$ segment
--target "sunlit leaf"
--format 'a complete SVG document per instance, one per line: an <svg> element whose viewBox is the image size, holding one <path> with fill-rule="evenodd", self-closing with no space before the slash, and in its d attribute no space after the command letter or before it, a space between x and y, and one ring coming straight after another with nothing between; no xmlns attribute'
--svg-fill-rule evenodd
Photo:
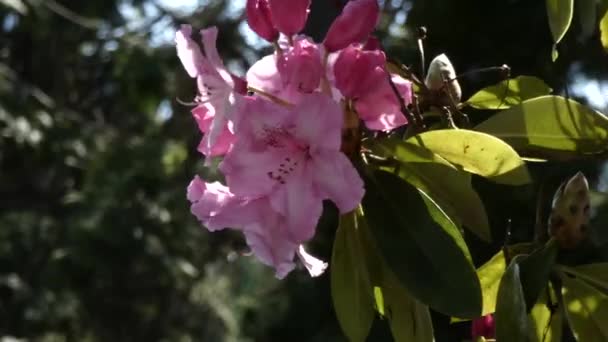
<svg viewBox="0 0 608 342"><path fill-rule="evenodd" d="M553 61L558 57L555 55L556 49L556 45L562 40L569 28L573 17L573 6L574 0L546 0L546 6L549 25L553 38L554 43L553 50Z"/></svg>
<svg viewBox="0 0 608 342"><path fill-rule="evenodd" d="M512 261L503 276L499 286L496 307L495 319L496 325L496 335L497 341L525 341L528 334L528 320L524 295L520 277L520 270L517 259L520 257L516 257Z"/></svg>
<svg viewBox="0 0 608 342"><path fill-rule="evenodd" d="M365 260L358 237L358 225L356 213L352 212L341 217L334 243L331 266L331 282L332 298L336 314L341 327L351 341L365 341L371 327L374 317L374 305Z"/></svg>
<svg viewBox="0 0 608 342"><path fill-rule="evenodd" d="M525 100L536 97L550 94L552 90L544 81L538 78L530 76L518 76L517 78L505 80L495 85L490 86L479 91L469 98L465 103L469 106L480 109L506 109L519 104Z"/></svg>
<svg viewBox="0 0 608 342"><path fill-rule="evenodd" d="M608 50L608 12L607 10L601 19L599 24L599 28L601 32L601 41L604 48L604 49Z"/></svg>
<svg viewBox="0 0 608 342"><path fill-rule="evenodd" d="M478 125L475 129L495 136L505 141L515 148L519 153L525 156L533 156L563 158L575 157L579 155L599 153L606 151L608 140L608 118L601 114L575 101L556 96L545 96L533 99L525 100L522 104L500 112Z"/></svg>
<svg viewBox="0 0 608 342"><path fill-rule="evenodd" d="M506 269L506 263L504 253L501 251L477 270L477 272L481 285L483 300L483 305L482 316L484 316L495 312L497 295L500 281Z"/></svg>
<svg viewBox="0 0 608 342"><path fill-rule="evenodd" d="M544 342L561 341L563 316L560 304L554 296L553 290L550 286L546 286L545 291L542 291L538 301L533 307L529 315L530 319L529 332L530 342Z"/></svg>
<svg viewBox="0 0 608 342"><path fill-rule="evenodd" d="M422 302L443 313L464 318L477 317L481 310L481 297L479 281L475 273L468 249L456 226L442 210L425 194L393 174L383 171L376 171L366 177L366 192L363 202L366 218L377 244L378 249L388 266L411 295Z"/></svg>
<svg viewBox="0 0 608 342"><path fill-rule="evenodd" d="M423 133L410 138L408 142L421 146L437 154L450 162L461 166L464 170L487 178L498 183L513 185L522 185L530 182L530 176L524 162L513 148L501 140L490 135L469 130L459 129L457 130L436 130Z"/></svg>
<svg viewBox="0 0 608 342"><path fill-rule="evenodd" d="M393 158L399 162L396 167L391 170L396 174L427 194L438 204L455 223L461 223L468 228L484 241L491 241L490 230L485 208L480 198L471 185L471 178L469 174L458 170L451 164L444 159L430 151L413 144L396 139L384 139L368 142L366 146L375 153L385 158ZM460 200L454 201L454 197Z"/></svg>
<svg viewBox="0 0 608 342"><path fill-rule="evenodd" d="M580 279L585 281L592 285L597 287L605 291L608 291L608 263L593 263L574 267L570 267L559 265L560 269L565 272L575 276Z"/></svg>
<svg viewBox="0 0 608 342"><path fill-rule="evenodd" d="M577 341L586 342L600 342L608 340L608 296L600 292L595 288L576 278L572 278L562 273L562 294L567 318L573 333Z"/></svg>

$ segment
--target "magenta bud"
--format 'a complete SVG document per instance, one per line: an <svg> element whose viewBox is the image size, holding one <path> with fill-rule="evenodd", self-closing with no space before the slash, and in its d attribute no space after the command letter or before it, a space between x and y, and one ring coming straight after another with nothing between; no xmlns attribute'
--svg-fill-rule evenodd
<svg viewBox="0 0 608 342"><path fill-rule="evenodd" d="M277 30L286 35L291 36L299 32L303 29L307 19L311 2L311 0L268 0L270 6L272 21Z"/></svg>
<svg viewBox="0 0 608 342"><path fill-rule="evenodd" d="M379 18L379 8L377 0L352 0L347 3L340 15L334 20L329 29L323 43L329 53L345 48L352 43L359 43L364 41L374 29L378 22Z"/></svg>
<svg viewBox="0 0 608 342"><path fill-rule="evenodd" d="M386 82L387 76L384 66L386 61L385 55L382 51L378 50L367 51L355 45L351 45L341 51L334 65L335 86L345 97L353 99L358 98L377 89L384 82Z"/></svg>
<svg viewBox="0 0 608 342"><path fill-rule="evenodd" d="M493 315L491 314L472 320L472 329L471 333L474 341L479 337L490 338L495 338L495 324Z"/></svg>
<svg viewBox="0 0 608 342"><path fill-rule="evenodd" d="M272 42L278 39L279 33L274 26L271 18L271 14L268 2L268 0L247 0L246 7L246 13L247 21L251 29L264 39L268 41Z"/></svg>
<svg viewBox="0 0 608 342"><path fill-rule="evenodd" d="M306 38L300 38L295 41L293 46L283 53L277 60L277 67L285 86L291 86L300 91L305 93L309 93L313 91L319 86L323 71L320 52L318 46L310 40Z"/></svg>

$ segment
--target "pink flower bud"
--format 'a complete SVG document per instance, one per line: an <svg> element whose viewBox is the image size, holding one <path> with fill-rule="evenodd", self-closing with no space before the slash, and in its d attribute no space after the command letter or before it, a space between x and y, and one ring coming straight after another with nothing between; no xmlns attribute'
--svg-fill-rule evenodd
<svg viewBox="0 0 608 342"><path fill-rule="evenodd" d="M364 41L367 37L374 29L379 19L379 8L377 0L352 0L347 3L342 12L334 21L330 27L323 43L329 52L334 52L344 48L353 43L358 43Z"/></svg>
<svg viewBox="0 0 608 342"><path fill-rule="evenodd" d="M385 56L383 52L378 50L366 51L355 45L351 45L341 51L334 65L335 85L345 97L355 99L378 88L388 78L384 68L385 60Z"/></svg>
<svg viewBox="0 0 608 342"><path fill-rule="evenodd" d="M319 49L317 45L313 43L310 39L302 37L297 39L292 47L282 53L277 60L277 67L284 85L294 87L299 91L308 93L314 91L319 85L323 71Z"/></svg>
<svg viewBox="0 0 608 342"><path fill-rule="evenodd" d="M251 29L264 39L271 42L275 41L279 36L279 32L275 28L272 21L268 0L247 0L246 7L246 11L247 21Z"/></svg>
<svg viewBox="0 0 608 342"><path fill-rule="evenodd" d="M493 338L495 337L495 324L494 319L492 314L490 314L473 320L472 325L472 339L475 341L478 337Z"/></svg>
<svg viewBox="0 0 608 342"><path fill-rule="evenodd" d="M291 36L299 32L303 29L307 19L311 2L311 0L268 0L270 7L272 20L276 29L286 35Z"/></svg>
<svg viewBox="0 0 608 342"><path fill-rule="evenodd" d="M382 45L379 39L376 37L372 35L370 35L367 40L363 47L364 50L382 50Z"/></svg>

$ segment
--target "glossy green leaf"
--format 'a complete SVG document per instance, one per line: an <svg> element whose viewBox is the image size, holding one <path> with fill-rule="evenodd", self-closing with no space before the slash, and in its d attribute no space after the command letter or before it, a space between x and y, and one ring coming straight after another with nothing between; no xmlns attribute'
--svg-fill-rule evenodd
<svg viewBox="0 0 608 342"><path fill-rule="evenodd" d="M350 341L365 341L374 319L374 306L371 286L367 272L366 262L358 236L358 224L355 212L341 216L339 228L336 233L333 250L331 266L331 288L334 307L340 325Z"/></svg>
<svg viewBox="0 0 608 342"><path fill-rule="evenodd" d="M553 60L557 59L556 52L556 45L562 40L569 28L573 17L573 6L574 0L546 0L546 6L549 25L553 38L554 43L553 50Z"/></svg>
<svg viewBox="0 0 608 342"><path fill-rule="evenodd" d="M525 100L536 97L550 94L552 90L544 81L538 78L530 76L519 76L513 79L508 79L496 84L483 89L477 92L466 101L466 104L472 107L480 109L506 109L519 104Z"/></svg>
<svg viewBox="0 0 608 342"><path fill-rule="evenodd" d="M547 286L544 291L542 291L538 301L533 307L529 315L530 319L529 342L546 342L561 341L563 317L560 304L555 297L551 286ZM548 291L551 291L551 299Z"/></svg>
<svg viewBox="0 0 608 342"><path fill-rule="evenodd" d="M423 133L410 138L408 142L421 146L444 158L450 162L461 166L464 170L487 178L498 183L513 185L522 185L530 182L530 176L524 162L514 149L502 140L487 134L463 129L455 130L436 130Z"/></svg>
<svg viewBox="0 0 608 342"><path fill-rule="evenodd" d="M499 287L496 306L495 320L496 326L496 335L497 341L526 341L528 334L528 320L524 295L520 277L520 270L517 259L520 257L516 257L512 261L502 277Z"/></svg>
<svg viewBox="0 0 608 342"><path fill-rule="evenodd" d="M480 124L475 129L495 136L505 141L512 146L521 154L525 156L533 156L563 158L573 157L579 155L599 153L606 151L608 140L608 118L601 114L575 101L556 96L545 96L525 101L519 105L503 111L496 114Z"/></svg>
<svg viewBox="0 0 608 342"><path fill-rule="evenodd" d="M482 316L484 316L495 312L496 306L496 298L497 298L500 281L506 269L506 263L504 253L501 251L480 267L477 271L480 281L483 299L483 305Z"/></svg>
<svg viewBox="0 0 608 342"><path fill-rule="evenodd" d="M607 10L601 19L599 24L599 28L601 33L601 41L603 46L605 50L608 50L608 12Z"/></svg>
<svg viewBox="0 0 608 342"><path fill-rule="evenodd" d="M600 292L595 288L576 278L572 278L562 273L562 295L567 319L574 335L577 341L586 342L602 342L608 340L608 296Z"/></svg>
<svg viewBox="0 0 608 342"><path fill-rule="evenodd" d="M372 150L376 154L386 158L393 158L400 163L391 170L414 186L429 195L446 213L455 223L462 224L483 240L488 242L491 240L490 231L487 215L483 203L472 186L470 174L458 170L451 164L436 154L415 144L404 142L398 139L383 139L368 142L366 147ZM456 197L459 201L453 201Z"/></svg>
<svg viewBox="0 0 608 342"><path fill-rule="evenodd" d="M558 247L554 240L550 240L546 245L527 256L522 258L519 264L520 268L520 276L522 283L526 305L529 311L536 302L541 292L547 285L550 273L555 263L555 260L557 256Z"/></svg>
<svg viewBox="0 0 608 342"><path fill-rule="evenodd" d="M596 263L592 264L588 264L574 267L559 266L560 270L575 276L584 281L605 291L608 291L608 263Z"/></svg>
<svg viewBox="0 0 608 342"><path fill-rule="evenodd" d="M428 307L410 296L391 272L387 273L383 283L383 293L386 298L388 317L392 334L395 342L430 342L434 341L432 323Z"/></svg>
<svg viewBox="0 0 608 342"><path fill-rule="evenodd" d="M366 192L363 203L366 218L379 251L389 267L402 284L415 298L441 312L449 315L468 318L478 316L481 311L481 297L479 281L474 270L468 249L456 226L431 198L394 174L378 170L371 175L366 175Z"/></svg>
<svg viewBox="0 0 608 342"><path fill-rule="evenodd" d="M380 255L368 226L362 210L357 210L356 215L359 237L367 262L373 287L376 309L382 316L388 319L395 341L420 342L433 342L433 329L428 307L413 298L399 282Z"/></svg>

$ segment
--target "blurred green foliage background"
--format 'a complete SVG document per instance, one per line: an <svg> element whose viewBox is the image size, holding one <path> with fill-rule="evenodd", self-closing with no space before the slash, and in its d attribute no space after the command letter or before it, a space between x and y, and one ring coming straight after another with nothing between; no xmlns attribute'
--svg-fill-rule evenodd
<svg viewBox="0 0 608 342"><path fill-rule="evenodd" d="M65 0L0 0L0 340L40 341L344 341L332 309L327 275L312 280L304 271L295 271L284 281L275 280L272 271L249 257L240 234L227 231L209 234L190 213L184 190L194 175L207 173L196 149L200 136L187 108L175 99L189 101L195 95L195 86L180 65L171 39L177 25L188 22L198 29L215 24L220 28L219 49L231 70L240 75L259 57L269 52L269 47L254 37L245 25L241 1L202 0L189 2L191 6L156 0L69 1ZM378 33L391 57L418 69L419 65L414 35L416 26L428 27L427 59L446 51L458 71L508 63L514 75L533 75L544 79L557 93L566 94L597 107L607 107L608 57L599 44L598 32L584 35L578 18L560 47L560 58L553 64L550 57L552 42L546 19L544 0L462 1L435 0L381 1L384 12ZM596 188L606 188L598 160L536 165L532 169L538 184L521 188L500 187L475 180L490 216L495 241L491 246L470 238L472 252L478 264L486 260L502 245L507 219L511 219L514 241L532 238L538 187L546 186L544 206L547 211L551 194L562 180L582 168ZM319 40L345 1L315 0L306 31ZM329 261L336 215L325 216L311 249ZM467 324L448 325L447 318L436 315L436 341L455 341L468 335ZM465 98L482 87L498 82L501 75L480 74L462 80ZM369 340L391 340L383 321L379 320ZM480 111L468 113L479 122L488 114Z"/></svg>

